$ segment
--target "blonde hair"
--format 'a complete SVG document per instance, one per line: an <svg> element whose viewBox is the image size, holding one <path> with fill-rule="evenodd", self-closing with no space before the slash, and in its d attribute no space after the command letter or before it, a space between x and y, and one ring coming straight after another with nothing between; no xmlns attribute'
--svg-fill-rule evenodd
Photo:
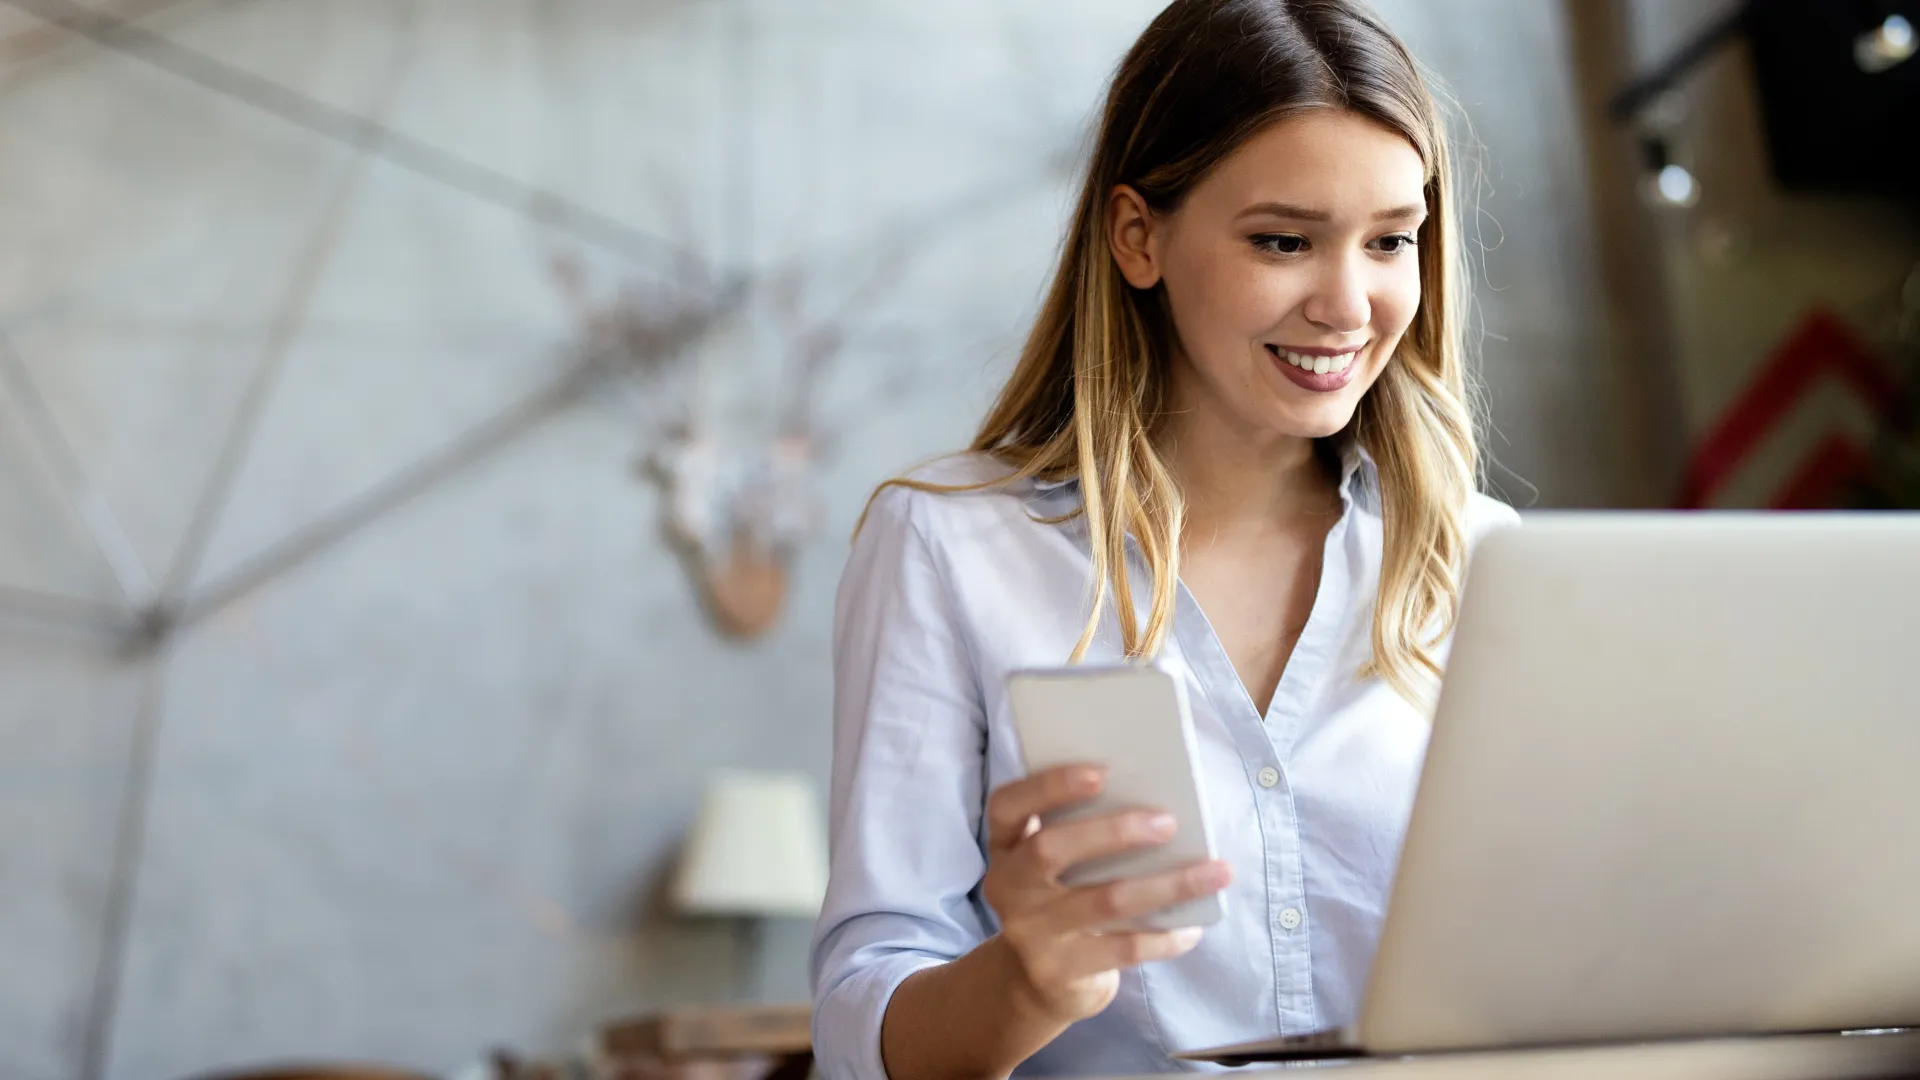
<svg viewBox="0 0 1920 1080"><path fill-rule="evenodd" d="M1425 701L1441 669L1434 650L1453 627L1466 548L1464 517L1480 469L1469 385L1461 253L1450 155L1440 113L1411 55L1376 17L1351 0L1176 0L1149 27L1122 63L1109 93L1097 142L1055 277L1018 363L970 447L1014 468L1010 476L981 485L944 485L901 477L884 484L951 493L1033 479L1078 479L1082 505L1071 517L1083 515L1090 540L1094 596L1087 624L1069 659L1077 664L1094 641L1110 593L1128 657L1157 655L1169 631L1177 594L1184 509L1181 494L1152 439L1165 399L1173 338L1161 288L1137 291L1123 279L1108 247L1106 206L1115 186L1132 185L1157 212L1173 212L1200 179L1253 135L1295 113L1324 107L1349 111L1396 130L1415 147L1429 170L1424 192L1429 214L1417 252L1423 300L1398 350L1360 404L1348 432L1373 458L1378 473L1385 548L1371 630L1372 655L1360 675L1381 678L1409 700ZM1138 620L1126 555L1126 537L1133 536L1152 575L1146 622Z"/></svg>

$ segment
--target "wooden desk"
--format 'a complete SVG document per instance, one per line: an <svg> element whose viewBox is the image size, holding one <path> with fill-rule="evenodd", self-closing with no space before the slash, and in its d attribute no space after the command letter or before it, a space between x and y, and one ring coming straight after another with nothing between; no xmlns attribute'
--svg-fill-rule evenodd
<svg viewBox="0 0 1920 1080"><path fill-rule="evenodd" d="M1283 1073L1296 1078L1306 1071L1327 1071L1326 1080L1644 1080L1891 1080L1920 1077L1920 1031L1877 1035L1820 1035L1628 1045L1613 1047L1457 1054L1386 1060L1355 1060L1245 1066L1237 1076Z"/></svg>
<svg viewBox="0 0 1920 1080"><path fill-rule="evenodd" d="M805 1080L811 1071L810 1008L805 1005L750 1007L699 1007L674 1010L605 1027L598 1036L599 1054L616 1080Z"/></svg>

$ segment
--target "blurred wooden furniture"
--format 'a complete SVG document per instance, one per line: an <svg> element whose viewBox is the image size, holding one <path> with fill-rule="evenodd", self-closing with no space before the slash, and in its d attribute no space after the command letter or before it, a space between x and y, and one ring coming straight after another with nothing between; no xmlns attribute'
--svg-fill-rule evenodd
<svg viewBox="0 0 1920 1080"><path fill-rule="evenodd" d="M608 1071L606 1080L806 1080L814 1064L810 1038L811 1008L806 1005L781 1006L707 1006L676 1009L603 1027L598 1037L598 1056Z"/></svg>
<svg viewBox="0 0 1920 1080"><path fill-rule="evenodd" d="M223 1072L205 1072L191 1080L432 1080L432 1076L375 1065L284 1065L271 1068L240 1068Z"/></svg>

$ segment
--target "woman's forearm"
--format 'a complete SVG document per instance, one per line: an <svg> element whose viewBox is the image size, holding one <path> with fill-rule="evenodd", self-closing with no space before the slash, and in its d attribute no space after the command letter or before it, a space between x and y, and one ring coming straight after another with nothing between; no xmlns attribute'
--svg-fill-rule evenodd
<svg viewBox="0 0 1920 1080"><path fill-rule="evenodd" d="M995 935L957 960L918 972L896 988L882 1021L881 1054L890 1080L996 1080L1009 1074L1015 1067L1060 1035L1068 1025L1049 1016L1026 990L1015 955L1003 939Z"/></svg>

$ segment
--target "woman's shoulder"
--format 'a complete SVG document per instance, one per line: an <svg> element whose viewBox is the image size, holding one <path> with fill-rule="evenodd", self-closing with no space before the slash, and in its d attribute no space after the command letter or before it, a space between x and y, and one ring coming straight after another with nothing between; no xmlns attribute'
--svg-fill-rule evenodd
<svg viewBox="0 0 1920 1080"><path fill-rule="evenodd" d="M987 453L965 452L941 456L913 467L880 485L868 507L868 525L912 526L931 541L989 522L1007 521L1011 515L1030 518L1029 504L1049 487L1027 479L1015 479L1018 470Z"/></svg>
<svg viewBox="0 0 1920 1080"><path fill-rule="evenodd" d="M1515 527L1521 524L1521 518L1517 511L1507 503L1489 494L1474 492L1469 497L1465 518L1469 550L1487 535L1502 528Z"/></svg>
<svg viewBox="0 0 1920 1080"><path fill-rule="evenodd" d="M969 451L941 455L912 467L902 474L903 478L914 482L938 487L977 488L983 491L995 490L1006 491L1006 483L1017 473L1013 467L988 453ZM937 495L945 492L931 492Z"/></svg>

